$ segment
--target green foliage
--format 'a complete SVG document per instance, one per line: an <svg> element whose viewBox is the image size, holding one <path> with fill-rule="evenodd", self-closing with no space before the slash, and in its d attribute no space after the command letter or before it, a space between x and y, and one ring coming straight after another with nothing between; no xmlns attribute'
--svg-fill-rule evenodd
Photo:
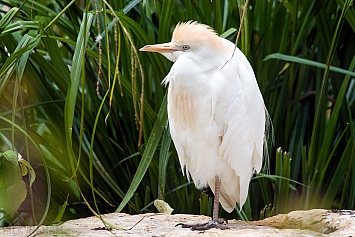
<svg viewBox="0 0 355 237"><path fill-rule="evenodd" d="M36 174L36 181L24 180L29 193L12 222L29 224L48 223L114 210L132 213L156 211L152 201L163 198L178 213L199 213L210 215L212 201L183 177L177 155L168 131L165 90L160 84L172 64L159 54L140 54L137 49L145 45L169 41L175 25L180 21L195 20L212 26L219 34L234 42L245 1L192 1L158 0L154 1L94 0L79 1L61 0L55 1L9 0L0 2L2 11L0 24L0 149L13 151L22 155ZM355 10L350 7L351 1L342 0L332 1L262 1L250 0L238 44L252 64L274 127L275 146L269 146L270 171L252 178L248 200L240 213L238 209L230 215L221 210L220 215L230 218L256 219L297 209L322 208L353 209L355 204L355 153L354 124L355 82L354 78L355 56Z"/></svg>
<svg viewBox="0 0 355 237"><path fill-rule="evenodd" d="M19 164L16 154L13 151L9 150L10 151L0 152L0 207L4 210L6 214L12 217L17 210L21 204L25 199L27 193L26 188L25 182L23 181Z"/></svg>

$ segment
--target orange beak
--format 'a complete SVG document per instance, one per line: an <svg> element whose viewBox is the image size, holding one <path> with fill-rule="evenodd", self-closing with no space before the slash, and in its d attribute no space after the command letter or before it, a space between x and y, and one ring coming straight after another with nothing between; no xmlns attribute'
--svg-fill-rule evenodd
<svg viewBox="0 0 355 237"><path fill-rule="evenodd" d="M140 51L147 52L168 53L181 50L179 47L170 42L168 43L159 44L151 45L147 45L138 50Z"/></svg>

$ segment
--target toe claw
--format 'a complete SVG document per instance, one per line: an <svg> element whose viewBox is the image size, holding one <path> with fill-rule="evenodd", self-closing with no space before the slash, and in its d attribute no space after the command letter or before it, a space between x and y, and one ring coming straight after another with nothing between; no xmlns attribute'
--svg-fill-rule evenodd
<svg viewBox="0 0 355 237"><path fill-rule="evenodd" d="M176 227L181 225L182 226L185 224L181 223L179 223L174 226Z"/></svg>
<svg viewBox="0 0 355 237"><path fill-rule="evenodd" d="M179 223L175 225L175 227L180 226L183 228L190 228L194 225L185 224L183 223Z"/></svg>

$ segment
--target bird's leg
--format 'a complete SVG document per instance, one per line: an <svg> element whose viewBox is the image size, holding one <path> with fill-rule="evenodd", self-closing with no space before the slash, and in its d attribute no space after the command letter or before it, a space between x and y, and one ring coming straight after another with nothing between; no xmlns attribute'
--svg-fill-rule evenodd
<svg viewBox="0 0 355 237"><path fill-rule="evenodd" d="M220 180L218 176L216 176L215 179L215 185L214 202L213 207L212 220L214 220L218 219L219 203L220 184Z"/></svg>
<svg viewBox="0 0 355 237"><path fill-rule="evenodd" d="M228 223L227 219L219 218L218 219L219 202L220 184L220 180L218 176L216 176L215 179L215 186L214 203L213 207L212 220L202 224L194 224L192 225L180 223L175 226L177 226L181 225L183 229L184 228L189 228L192 230L201 230L199 231L207 230L213 228L222 229L222 230L226 229L230 229L223 223Z"/></svg>

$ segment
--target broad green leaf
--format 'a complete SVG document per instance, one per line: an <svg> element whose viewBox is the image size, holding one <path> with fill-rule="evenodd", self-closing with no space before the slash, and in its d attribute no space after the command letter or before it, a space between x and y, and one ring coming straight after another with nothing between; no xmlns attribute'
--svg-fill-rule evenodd
<svg viewBox="0 0 355 237"><path fill-rule="evenodd" d="M13 151L9 150L2 153L0 153L0 188L2 189L7 188L15 184L21 178L19 170L18 160L17 156Z"/></svg>
<svg viewBox="0 0 355 237"><path fill-rule="evenodd" d="M0 208L3 208L8 215L13 216L25 198L27 193L25 184L21 177L19 167L18 160L16 154L10 150L0 154Z"/></svg>
<svg viewBox="0 0 355 237"><path fill-rule="evenodd" d="M0 207L3 208L8 215L13 216L14 214L18 209L23 201L25 200L27 191L26 192L26 187L25 182L21 179L15 179L17 180L13 185L9 186L6 188L1 188L0 191Z"/></svg>

